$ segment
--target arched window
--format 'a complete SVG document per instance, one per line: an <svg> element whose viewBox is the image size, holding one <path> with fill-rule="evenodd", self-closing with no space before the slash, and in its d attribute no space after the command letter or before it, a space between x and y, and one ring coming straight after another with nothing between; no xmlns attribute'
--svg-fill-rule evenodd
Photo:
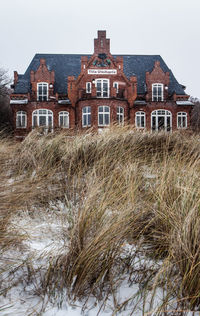
<svg viewBox="0 0 200 316"><path fill-rule="evenodd" d="M96 79L95 84L96 82L96 93L97 97L102 98L108 98L109 96L109 79Z"/></svg>
<svg viewBox="0 0 200 316"><path fill-rule="evenodd" d="M61 111L63 112L59 112L59 127L65 128L69 128L69 112L65 111Z"/></svg>
<svg viewBox="0 0 200 316"><path fill-rule="evenodd" d="M99 106L98 109L98 126L108 126L110 123L110 107L108 106Z"/></svg>
<svg viewBox="0 0 200 316"><path fill-rule="evenodd" d="M16 114L16 127L19 128L26 128L27 124L27 115L25 111L18 111Z"/></svg>
<svg viewBox="0 0 200 316"><path fill-rule="evenodd" d="M156 110L151 113L151 126L152 130L157 131L161 130L170 131L172 127L172 115L170 111L161 109L160 110Z"/></svg>
<svg viewBox="0 0 200 316"><path fill-rule="evenodd" d="M162 101L163 101L164 97L163 96L163 84L157 83L153 84L152 85L152 101L157 101L155 102Z"/></svg>
<svg viewBox="0 0 200 316"><path fill-rule="evenodd" d="M138 128L145 128L146 124L146 121L145 112L141 111L139 111L135 113L135 127Z"/></svg>
<svg viewBox="0 0 200 316"><path fill-rule="evenodd" d="M125 124L124 123L124 108L120 106L118 106L117 109L117 123L121 125Z"/></svg>
<svg viewBox="0 0 200 316"><path fill-rule="evenodd" d="M177 115L177 128L182 129L187 128L187 113L185 112L178 112Z"/></svg>
<svg viewBox="0 0 200 316"><path fill-rule="evenodd" d="M32 114L32 126L35 127L40 127L42 126L48 128L53 128L53 112L49 110L45 109L37 109L39 110L35 110Z"/></svg>
<svg viewBox="0 0 200 316"><path fill-rule="evenodd" d="M37 100L40 101L47 101L48 99L48 83L42 82L40 83L38 83L37 86Z"/></svg>
<svg viewBox="0 0 200 316"><path fill-rule="evenodd" d="M87 107L83 107L82 110L82 126L85 127L90 127L91 125L91 107L89 106L85 106Z"/></svg>

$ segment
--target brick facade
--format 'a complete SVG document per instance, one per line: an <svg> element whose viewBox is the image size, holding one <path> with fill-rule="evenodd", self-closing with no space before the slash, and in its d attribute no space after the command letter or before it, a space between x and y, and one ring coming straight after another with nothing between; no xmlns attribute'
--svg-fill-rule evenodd
<svg viewBox="0 0 200 316"><path fill-rule="evenodd" d="M34 69L30 69L23 75L19 75L15 70L14 75L14 91L11 97L11 104L13 112L13 123L16 137L22 138L29 133L38 121L40 125L49 125L49 118L42 117L34 122L33 114L35 110L48 110L52 112L52 121L51 126L53 130L60 128L59 115L60 112L69 112L69 125L65 126L71 130L80 129L85 129L88 127L83 127L83 107L90 107L90 127L97 129L100 127L99 120L99 107L109 107L109 124L113 124L118 122L119 117L117 116L119 107L123 113L123 122L131 124L134 128L136 120L136 112L144 112L145 118L145 123L141 123L140 127L151 131L152 125L152 113L156 110L162 110L169 111L171 116L170 120L165 119L165 114L158 114L158 118L155 119L156 129L166 128L166 124L170 125L171 131L177 129L177 112L184 112L183 115L187 117L187 125L183 122L183 128L189 127L191 114L192 105L188 100L189 96L183 91L183 86L180 85L169 71L165 71L167 66L154 58L147 56L146 58L150 66L140 74L140 70L137 65L139 75L135 75L133 71L130 73L128 66L132 64L127 57L110 55L110 40L106 38L106 31L98 31L98 38L94 40L94 53L92 56L80 55L80 67L79 72L75 69L73 75L73 62L76 58L72 55L66 58L70 60L67 73L63 74L64 82L60 79L62 70L58 71L51 60L57 58L53 54L51 59L40 58L39 62L36 66L36 56L32 63ZM26 116L26 124L20 123L23 126L16 126L16 116L19 111ZM156 93L157 100L153 100L151 95ZM66 89L60 92L60 85ZM38 84L43 84L46 86L39 88ZM154 91L152 90L155 83L157 85ZM142 74L145 79L141 82ZM124 65L124 58L127 63ZM136 56L134 60L140 58Z"/></svg>

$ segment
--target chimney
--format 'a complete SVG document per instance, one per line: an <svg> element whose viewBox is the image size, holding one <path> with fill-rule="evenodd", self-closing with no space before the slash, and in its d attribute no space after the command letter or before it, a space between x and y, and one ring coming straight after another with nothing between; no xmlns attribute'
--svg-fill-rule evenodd
<svg viewBox="0 0 200 316"><path fill-rule="evenodd" d="M18 72L16 71L14 71L14 84L15 86L18 80Z"/></svg>
<svg viewBox="0 0 200 316"><path fill-rule="evenodd" d="M102 30L99 30L98 33L98 38L96 39L94 39L94 53L96 54L103 53L110 54L110 39L107 39L106 36L106 31Z"/></svg>

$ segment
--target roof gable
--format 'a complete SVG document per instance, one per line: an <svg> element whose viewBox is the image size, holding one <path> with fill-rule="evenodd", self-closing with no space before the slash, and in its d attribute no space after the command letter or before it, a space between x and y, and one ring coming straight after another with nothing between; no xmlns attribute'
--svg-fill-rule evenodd
<svg viewBox="0 0 200 316"><path fill-rule="evenodd" d="M30 71L32 70L36 72L40 64L40 59L46 59L46 65L49 71L55 70L55 92L62 94L67 94L67 80L68 76L73 76L78 77L81 71L81 56L86 56L91 57L91 55L71 54L36 54L32 60L24 75L19 75L18 81L15 88L14 93L26 93L30 92L31 87L30 82ZM178 82L174 76L172 72L167 66L163 60L160 55L113 55L114 59L118 56L123 56L124 74L129 78L132 76L136 76L138 85L137 90L137 94L144 94L146 91L146 72L152 72L154 67L155 61L159 61L161 69L165 72L169 72L170 76L169 90L169 94L173 94L174 92L178 95L184 95L185 93L182 87Z"/></svg>

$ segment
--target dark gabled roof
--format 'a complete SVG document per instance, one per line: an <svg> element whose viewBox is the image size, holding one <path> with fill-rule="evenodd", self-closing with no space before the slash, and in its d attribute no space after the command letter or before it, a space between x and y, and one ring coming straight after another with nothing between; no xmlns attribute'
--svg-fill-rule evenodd
<svg viewBox="0 0 200 316"><path fill-rule="evenodd" d="M25 93L30 92L30 70L36 71L40 64L40 58L45 58L47 67L50 71L55 70L55 92L62 94L67 94L67 76L73 76L77 77L80 73L81 69L81 56L86 56L91 57L91 55L69 54L36 54L31 62L24 75L19 75L18 84L15 86L14 93ZM138 94L144 94L146 91L145 76L147 71L150 72L152 71L154 67L155 61L159 61L161 67L164 72L169 72L170 74L169 95L173 94L174 92L178 95L184 95L185 93L181 85L177 81L172 72L167 66L163 60L160 55L113 55L114 57L121 56L123 57L124 65L124 74L128 77L136 75L138 83Z"/></svg>

